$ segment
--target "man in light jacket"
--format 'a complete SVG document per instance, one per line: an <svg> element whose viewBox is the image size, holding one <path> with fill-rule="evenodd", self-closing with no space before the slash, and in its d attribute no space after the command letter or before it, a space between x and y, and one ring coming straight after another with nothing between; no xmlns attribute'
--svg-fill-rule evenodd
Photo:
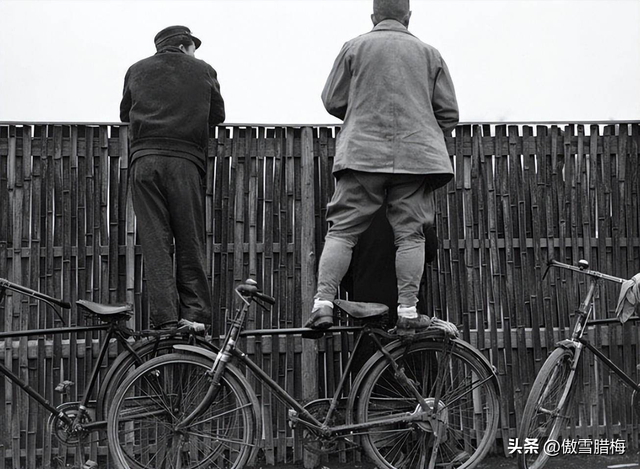
<svg viewBox="0 0 640 469"><path fill-rule="evenodd" d="M444 135L458 124L458 108L453 84L447 66L437 50L416 38L407 30L411 13L408 0L373 0L373 31L346 42L336 59L323 91L322 98L327 112L345 121L338 137L333 169L337 187L326 211L329 227L319 265L317 292L311 316L305 326L317 329L329 328L333 323L333 304L339 283L349 267L353 250L360 234L366 230L377 210L387 201L387 216L392 227L397 250L395 259L398 290L398 318L395 329L401 333L424 329L436 323L453 334L458 333L454 325L417 314L417 295L424 268L425 248L425 227L434 223L435 211L433 191L449 182L453 176L453 169L445 144Z"/></svg>

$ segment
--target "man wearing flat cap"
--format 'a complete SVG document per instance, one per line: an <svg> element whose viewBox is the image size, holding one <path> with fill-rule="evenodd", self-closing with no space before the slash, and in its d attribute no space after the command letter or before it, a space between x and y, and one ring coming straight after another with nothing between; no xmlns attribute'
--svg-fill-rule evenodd
<svg viewBox="0 0 640 469"><path fill-rule="evenodd" d="M130 166L129 181L137 224L137 230L142 248L152 324L156 328L171 328L180 320L211 324L211 294L207 274L205 239L204 176L210 128L224 121L225 110L216 71L207 63L194 57L202 42L185 26L169 26L155 35L156 54L132 65L126 73L120 112L121 121L129 123L130 147Z"/></svg>
<svg viewBox="0 0 640 469"><path fill-rule="evenodd" d="M395 263L398 290L396 331L403 334L432 327L457 335L456 327L448 322L417 313L418 290L425 263L425 227L433 225L435 217L434 190L448 183L453 178L453 170L443 136L458 124L458 108L453 85L447 66L437 50L419 40L407 30L411 13L408 0L374 0L372 19L374 26L373 30L347 42L338 55L322 93L323 102L328 112L344 121L337 140L333 171L336 181L335 191L326 211L329 227L319 265L317 293L307 326L318 329L329 328L333 323L333 303L339 283L347 271L359 236L369 227L377 211L386 203L386 214L392 228L396 248Z"/></svg>

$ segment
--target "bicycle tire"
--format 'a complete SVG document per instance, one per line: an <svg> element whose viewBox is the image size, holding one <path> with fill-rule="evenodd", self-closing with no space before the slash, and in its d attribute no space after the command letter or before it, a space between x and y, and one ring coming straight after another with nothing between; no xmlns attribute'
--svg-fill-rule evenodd
<svg viewBox="0 0 640 469"><path fill-rule="evenodd" d="M518 454L518 465L520 469L541 469L546 463L550 456L544 451L544 441L551 439L557 440L570 417L568 413L576 391L574 384L577 380L575 374L573 380L569 380L574 354L573 350L562 347L558 347L552 352L544 363L536 377L526 402L518 435L518 441L522 444L527 441L535 441L538 447L536 452L523 450ZM559 401L566 390L567 396L561 404Z"/></svg>
<svg viewBox="0 0 640 469"><path fill-rule="evenodd" d="M390 353L414 384L432 409L438 408L437 422L440 439L436 456L436 465L457 468L472 469L486 454L495 440L499 416L499 390L492 373L483 362L471 352L453 342L449 345L442 341L425 340L410 345L397 348ZM427 466L433 450L434 433L426 422L400 423L370 429L362 438L362 445L367 456L380 468L397 469L410 469ZM382 417L402 416L420 409L419 401L398 381L388 358L380 358L365 377L359 390L356 418L361 424ZM438 375L446 377L441 386L439 399L435 381ZM447 365L447 356L451 357Z"/></svg>
<svg viewBox="0 0 640 469"><path fill-rule="evenodd" d="M104 379L100 387L97 399L97 403L96 420L101 420L106 421L108 414L110 402L111 404L121 383L137 366L137 357L127 350L125 350L116 357ZM175 352L174 346L178 345L191 344L191 336L171 336L157 340L151 339L147 339L134 343L133 346L140 360L144 362L162 355ZM217 349L210 343L203 338L196 337L196 343L200 346L213 351L217 353Z"/></svg>
<svg viewBox="0 0 640 469"><path fill-rule="evenodd" d="M178 432L174 427L199 404L209 387L208 373L213 361L199 355L175 353L161 356L147 361L125 379L115 396L109 412L107 430L112 461L119 469L137 469L158 467L161 461L165 468L180 467L184 469L211 468L222 467L232 469L240 469L248 462L257 444L258 422L245 384L229 364L222 378L221 389L215 401L192 425Z"/></svg>

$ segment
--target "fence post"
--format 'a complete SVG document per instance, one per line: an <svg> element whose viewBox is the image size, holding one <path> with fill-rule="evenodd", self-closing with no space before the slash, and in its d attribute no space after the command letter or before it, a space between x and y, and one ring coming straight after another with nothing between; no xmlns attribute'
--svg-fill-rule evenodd
<svg viewBox="0 0 640 469"><path fill-rule="evenodd" d="M314 166L313 139L313 129L309 127L303 127L301 134L301 219L297 222L301 223L301 293L302 323L306 322L311 311L316 285L316 270L315 239ZM312 340L303 340L302 357L302 385L303 399L311 400L318 397L318 355L317 342ZM316 460L315 456L304 452L304 468L314 467Z"/></svg>

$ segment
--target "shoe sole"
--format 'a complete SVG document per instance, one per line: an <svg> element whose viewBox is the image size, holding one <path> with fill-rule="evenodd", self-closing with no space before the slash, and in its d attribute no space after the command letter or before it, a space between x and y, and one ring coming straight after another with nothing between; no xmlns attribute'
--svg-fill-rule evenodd
<svg viewBox="0 0 640 469"><path fill-rule="evenodd" d="M395 330L396 335L401 336L411 336L415 335L416 331L416 329L408 329L400 328L396 327Z"/></svg>
<svg viewBox="0 0 640 469"><path fill-rule="evenodd" d="M322 330L327 329L333 326L333 318L331 317L323 317L314 322L312 325L306 327L317 330Z"/></svg>

